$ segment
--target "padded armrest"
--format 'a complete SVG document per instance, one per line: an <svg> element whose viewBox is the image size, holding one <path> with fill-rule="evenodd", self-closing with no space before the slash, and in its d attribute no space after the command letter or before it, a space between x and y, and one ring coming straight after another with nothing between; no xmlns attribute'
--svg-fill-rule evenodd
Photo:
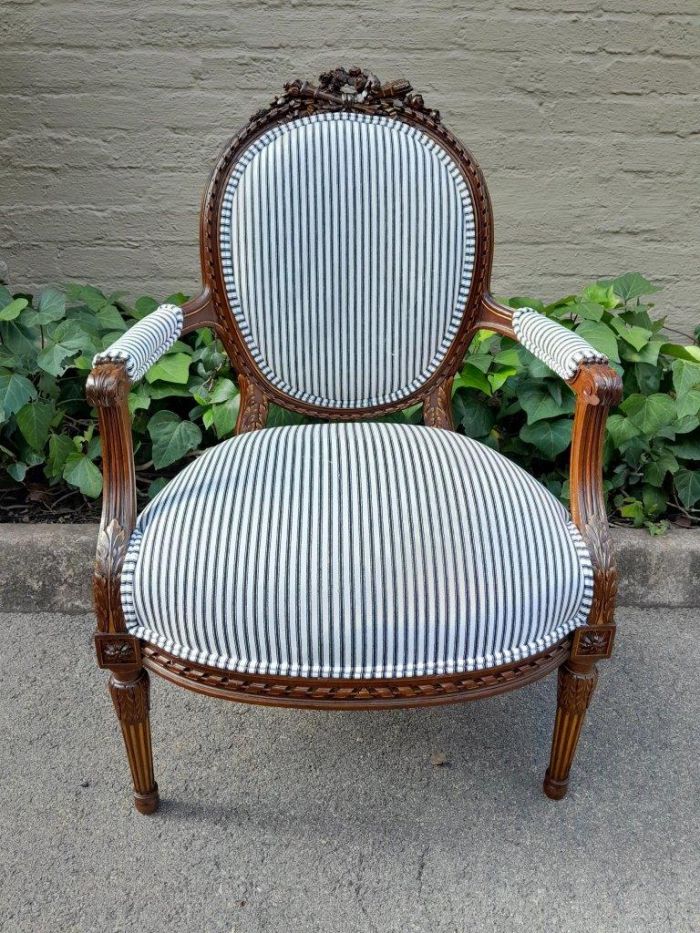
<svg viewBox="0 0 700 933"><path fill-rule="evenodd" d="M175 343L183 329L183 310L174 304L164 304L139 321L114 342L109 348L95 355L93 359L93 367L103 363L125 361L126 371L132 383L139 380L156 361Z"/></svg>
<svg viewBox="0 0 700 933"><path fill-rule="evenodd" d="M571 380L575 375L580 362L599 363L608 363L608 357L596 350L586 341L560 324L529 308L521 308L513 311L512 326L519 342L535 356L566 380Z"/></svg>

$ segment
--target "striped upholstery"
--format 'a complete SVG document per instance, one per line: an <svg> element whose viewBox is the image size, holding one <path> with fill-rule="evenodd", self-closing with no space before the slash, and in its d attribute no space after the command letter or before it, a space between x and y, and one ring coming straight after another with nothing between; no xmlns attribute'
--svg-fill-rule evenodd
<svg viewBox="0 0 700 933"><path fill-rule="evenodd" d="M592 596L592 569L587 549L563 507L543 486L501 455L471 439L439 429L394 424L354 423L309 425L258 430L218 444L187 467L144 510L132 535L122 573L122 603L129 631L185 659L241 672L350 678L416 676L483 669L529 656L556 642L587 618Z"/></svg>
<svg viewBox="0 0 700 933"><path fill-rule="evenodd" d="M393 118L355 113L325 113L301 118L270 129L244 152L227 183L220 219L221 259L229 304L246 344L262 373L274 386L297 399L330 408L366 407L405 398L425 382L440 364L456 334L470 291L475 253L474 211L467 183L450 156L423 132Z"/></svg>
<svg viewBox="0 0 700 933"><path fill-rule="evenodd" d="M608 363L608 359L605 355L595 350L588 342L560 324L529 308L521 308L513 312L512 325L519 342L535 356L566 380L573 378L580 362Z"/></svg>
<svg viewBox="0 0 700 933"><path fill-rule="evenodd" d="M93 366L106 362L126 361L126 370L132 382L139 380L147 371L177 340L183 328L183 313L181 308L172 304L163 304L135 324L114 342L110 347L93 357Z"/></svg>

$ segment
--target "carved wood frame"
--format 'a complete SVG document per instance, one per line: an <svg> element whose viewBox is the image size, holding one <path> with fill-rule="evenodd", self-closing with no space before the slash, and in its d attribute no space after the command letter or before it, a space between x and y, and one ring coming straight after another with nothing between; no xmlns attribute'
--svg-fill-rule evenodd
<svg viewBox="0 0 700 933"><path fill-rule="evenodd" d="M428 109L406 81L382 85L375 76L356 70L337 69L322 76L317 87L297 80L286 85L284 94L258 112L227 145L215 169L203 200L200 230L204 288L201 294L184 306L184 333L208 325L220 336L238 374L242 400L236 433L264 428L269 402L309 415L336 420L356 420L394 411L421 402L427 426L452 429L451 383L476 329L487 328L517 340L512 324L512 310L498 304L489 293L493 240L491 205L483 176L471 153L442 125L438 111ZM286 396L263 377L247 349L228 306L218 250L219 211L226 181L237 159L251 142L272 126L311 113L344 110L383 114L421 128L448 151L469 184L475 209L477 250L473 281L458 332L438 370L413 394L388 405L355 409L326 409ZM126 633L118 584L124 556L136 516L133 450L127 400L130 383L124 363L104 363L92 370L87 385L88 398L98 411L103 454L104 494L94 576L98 663L126 681L143 666L165 678L197 692L246 702L328 709L367 709L447 703L493 695L532 682L566 661L575 670L588 670L598 658L610 656L614 634L613 618L617 576L610 547L602 486L602 449L607 411L621 396L621 379L611 368L598 364L581 364L569 384L576 395L570 478L572 517L591 550L594 572L594 599L587 625L545 652L517 663L485 671L428 677L369 681L238 674L183 661Z"/></svg>

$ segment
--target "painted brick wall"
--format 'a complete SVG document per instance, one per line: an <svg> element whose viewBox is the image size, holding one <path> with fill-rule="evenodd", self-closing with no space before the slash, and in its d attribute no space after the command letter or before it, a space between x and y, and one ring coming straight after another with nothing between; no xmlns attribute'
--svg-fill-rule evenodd
<svg viewBox="0 0 700 933"><path fill-rule="evenodd" d="M485 170L496 212L495 291L553 298L594 277L638 269L666 286L661 301L672 322L687 327L700 321L700 9L694 0L476 0L384 0L380 2L228 2L224 0L39 2L4 0L0 28L0 247L14 284L37 285L74 278L137 294L196 289L198 281L197 215L202 188L220 145L253 110L266 103L288 77L314 77L329 66L362 64L386 79L407 76L474 152Z"/></svg>

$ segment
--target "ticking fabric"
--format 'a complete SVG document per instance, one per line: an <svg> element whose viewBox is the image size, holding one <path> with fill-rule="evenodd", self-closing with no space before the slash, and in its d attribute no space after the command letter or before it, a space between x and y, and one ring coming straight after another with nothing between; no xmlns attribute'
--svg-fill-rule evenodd
<svg viewBox="0 0 700 933"><path fill-rule="evenodd" d="M566 380L573 378L580 362L608 363L608 358L593 348L588 342L560 324L529 308L522 308L514 311L512 324L519 341L524 346L534 355Z"/></svg>
<svg viewBox="0 0 700 933"><path fill-rule="evenodd" d="M228 300L243 337L260 370L272 384L294 398L331 408L366 407L405 398L427 380L443 359L457 331L468 298L475 257L474 211L467 183L451 157L426 134L398 120L355 113L326 113L301 118L270 129L244 152L227 183L220 220L220 251Z"/></svg>
<svg viewBox="0 0 700 933"><path fill-rule="evenodd" d="M173 345L180 335L183 325L183 313L181 308L172 304L163 304L135 324L114 342L110 347L93 357L93 366L105 362L126 361L126 371L132 381L136 381L143 377L148 369Z"/></svg>
<svg viewBox="0 0 700 933"><path fill-rule="evenodd" d="M586 621L592 599L592 570L587 548L565 510L549 491L503 456L469 438L439 429L380 423L306 425L258 430L218 444L183 470L144 510L132 535L122 573L122 605L130 632L185 659L241 672L349 678L418 676L482 669L520 659L543 650Z"/></svg>

